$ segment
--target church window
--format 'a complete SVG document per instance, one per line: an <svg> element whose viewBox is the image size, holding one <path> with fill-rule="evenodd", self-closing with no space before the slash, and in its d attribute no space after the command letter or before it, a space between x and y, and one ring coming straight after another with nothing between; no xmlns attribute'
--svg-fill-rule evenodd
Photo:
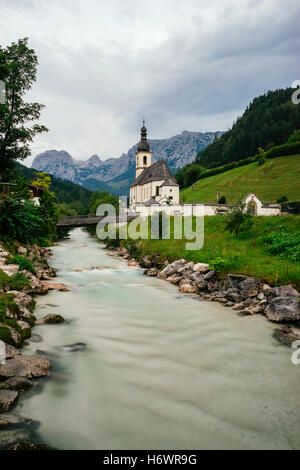
<svg viewBox="0 0 300 470"><path fill-rule="evenodd" d="M160 195L159 194L159 186L156 186L156 196Z"/></svg>
<svg viewBox="0 0 300 470"><path fill-rule="evenodd" d="M143 159L143 164L146 165L147 163L147 156L144 156Z"/></svg>

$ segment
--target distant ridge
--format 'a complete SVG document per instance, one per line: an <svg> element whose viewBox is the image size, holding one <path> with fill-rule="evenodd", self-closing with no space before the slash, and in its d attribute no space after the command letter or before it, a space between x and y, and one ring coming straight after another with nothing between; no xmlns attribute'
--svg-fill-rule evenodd
<svg viewBox="0 0 300 470"><path fill-rule="evenodd" d="M59 178L66 179L92 190L99 189L107 189L117 195L124 194L128 194L130 183L132 183L135 177L135 154L137 150L137 143L126 152L117 158L110 158L104 161L101 160L97 154L92 156L87 160L83 161L75 160L66 150L48 150L37 155L32 164L32 168L41 171L45 171ZM173 173L188 163L194 161L197 153L205 148L217 137L221 136L222 132L191 132L185 130L180 134L167 139L148 139L152 152L152 162L164 159Z"/></svg>

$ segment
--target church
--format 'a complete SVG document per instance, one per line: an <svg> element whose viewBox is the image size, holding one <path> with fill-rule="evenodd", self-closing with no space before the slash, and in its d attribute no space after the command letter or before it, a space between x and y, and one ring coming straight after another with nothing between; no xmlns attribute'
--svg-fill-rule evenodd
<svg viewBox="0 0 300 470"><path fill-rule="evenodd" d="M169 168L164 160L160 160L152 164L151 159L151 153L150 146L147 140L147 131L144 120L141 130L141 139L138 145L136 156L136 178L130 187L130 205L133 209L136 204L143 204L147 206L156 205L173 205L179 203L179 186Z"/></svg>

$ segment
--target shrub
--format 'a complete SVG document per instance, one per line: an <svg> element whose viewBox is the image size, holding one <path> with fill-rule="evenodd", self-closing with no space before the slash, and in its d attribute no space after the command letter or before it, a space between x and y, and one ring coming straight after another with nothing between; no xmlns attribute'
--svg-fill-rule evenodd
<svg viewBox="0 0 300 470"><path fill-rule="evenodd" d="M273 158L281 156L290 155L300 153L300 142L291 142L293 143L289 143L278 146L276 146L272 148L265 153L266 158Z"/></svg>
<svg viewBox="0 0 300 470"><path fill-rule="evenodd" d="M288 198L285 196L281 196L283 197L278 198L276 202L278 203L282 203L288 201Z"/></svg>
<svg viewBox="0 0 300 470"><path fill-rule="evenodd" d="M8 199L1 202L0 221L0 235L5 239L10 239L17 240L22 243L32 243L40 239L43 235L45 228L43 219L40 216L38 207L33 205L29 200L22 202L21 200L13 199Z"/></svg>
<svg viewBox="0 0 300 470"><path fill-rule="evenodd" d="M30 286L30 282L29 281L22 273L18 273L10 277L10 289L13 290L21 290L26 287Z"/></svg>
<svg viewBox="0 0 300 470"><path fill-rule="evenodd" d="M6 261L6 264L18 264L20 270L26 270L34 274L36 272L33 264L28 258L24 256L16 255L16 256L8 258Z"/></svg>
<svg viewBox="0 0 300 470"><path fill-rule="evenodd" d="M300 233L287 233L284 227L282 225L280 231L270 233L270 234L262 238L263 241L269 252L275 255L278 255L283 258L287 258L294 261L300 261Z"/></svg>
<svg viewBox="0 0 300 470"><path fill-rule="evenodd" d="M210 268L218 272L221 272L225 270L230 267L231 263L231 261L225 258L220 257L216 257L216 258L210 261L209 262Z"/></svg>

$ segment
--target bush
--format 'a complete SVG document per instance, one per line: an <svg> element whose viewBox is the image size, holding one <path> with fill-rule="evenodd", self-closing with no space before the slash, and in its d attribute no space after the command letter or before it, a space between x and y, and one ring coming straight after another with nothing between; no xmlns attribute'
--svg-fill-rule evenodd
<svg viewBox="0 0 300 470"><path fill-rule="evenodd" d="M273 158L281 156L291 155L300 153L300 142L291 142L293 143L289 143L274 147L269 150L265 153L266 158Z"/></svg>
<svg viewBox="0 0 300 470"><path fill-rule="evenodd" d="M33 264L28 258L24 256L16 255L16 256L8 258L6 261L6 264L18 264L20 270L26 270L32 273L33 275L36 272Z"/></svg>
<svg viewBox="0 0 300 470"><path fill-rule="evenodd" d="M1 201L0 222L0 234L3 239L8 239L17 240L22 243L31 244L39 240L43 235L45 229L44 222L39 213L39 208L31 203L29 200L23 201L15 199L7 199Z"/></svg>
<svg viewBox="0 0 300 470"><path fill-rule="evenodd" d="M230 267L231 263L231 261L225 258L220 257L216 257L216 258L208 262L211 269L215 270L216 272L220 272L224 271Z"/></svg>
<svg viewBox="0 0 300 470"><path fill-rule="evenodd" d="M281 196L283 197L278 198L276 202L278 203L282 203L288 201L288 198L285 196Z"/></svg>
<svg viewBox="0 0 300 470"><path fill-rule="evenodd" d="M270 233L270 234L262 238L263 241L269 252L275 255L278 255L283 258L287 258L293 261L300 261L300 233L287 233L283 225L279 231Z"/></svg>
<svg viewBox="0 0 300 470"><path fill-rule="evenodd" d="M226 204L226 197L225 196L221 196L221 197L218 202L220 204Z"/></svg>

